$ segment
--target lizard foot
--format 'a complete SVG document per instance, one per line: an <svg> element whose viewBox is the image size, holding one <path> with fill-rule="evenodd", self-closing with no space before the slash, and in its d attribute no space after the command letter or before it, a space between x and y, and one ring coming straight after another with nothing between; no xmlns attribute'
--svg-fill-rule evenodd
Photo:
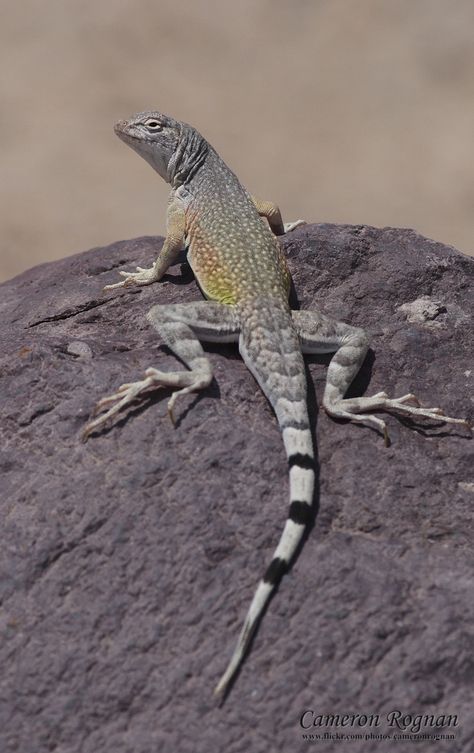
<svg viewBox="0 0 474 753"><path fill-rule="evenodd" d="M120 275L125 278L125 279L117 283L104 286L103 291L111 290L122 287L126 287L134 285L142 286L151 284L159 279L155 272L154 267L150 268L142 268L137 265L136 272L119 271Z"/></svg>
<svg viewBox="0 0 474 753"><path fill-rule="evenodd" d="M286 223L283 224L285 234L292 231L293 230L297 227L307 224L306 221L300 219L295 221Z"/></svg>
<svg viewBox="0 0 474 753"><path fill-rule="evenodd" d="M427 408L421 407L417 397L410 393L399 398L389 399L385 398L383 409L392 412L415 417L419 416L443 423L450 423L463 425L470 430L472 425L465 419L446 416L441 408ZM409 404L411 401L412 405Z"/></svg>
<svg viewBox="0 0 474 753"><path fill-rule="evenodd" d="M87 441L90 434L100 428L111 418L116 414L125 406L131 402L145 390L149 389L153 385L154 381L151 377L147 377L143 380L131 383L122 384L114 394L105 397L98 401L92 412L92 417L96 416L105 408L110 405L112 406L105 413L89 421L84 428L81 435L82 441Z"/></svg>
<svg viewBox="0 0 474 753"><path fill-rule="evenodd" d="M409 393L398 398L390 399L384 391L370 397L366 397L342 399L324 406L328 414L336 418L343 418L378 428L383 435L386 447L390 445L390 441L385 421L373 415L363 413L360 411L369 410L384 411L414 418L418 417L425 418L441 423L450 423L462 425L471 431L471 424L464 419L445 416L441 408L422 408L415 395Z"/></svg>
<svg viewBox="0 0 474 753"><path fill-rule="evenodd" d="M104 397L97 403L92 413L93 419L86 424L81 435L82 440L86 441L90 434L100 428L111 418L145 391L159 387L177 387L181 388L173 392L168 402L168 414L173 424L175 424L173 409L178 396L203 389L209 385L212 380L212 373L210 368L197 371L163 372L153 368L148 368L145 372L145 379L138 381L121 385L114 394ZM109 406L111 406L101 416L96 415Z"/></svg>

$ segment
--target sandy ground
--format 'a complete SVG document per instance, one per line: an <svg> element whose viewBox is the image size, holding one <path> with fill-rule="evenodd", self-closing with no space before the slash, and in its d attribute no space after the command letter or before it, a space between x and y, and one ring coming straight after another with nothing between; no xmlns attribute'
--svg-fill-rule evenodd
<svg viewBox="0 0 474 753"><path fill-rule="evenodd" d="M167 0L25 0L15 4L2 0L0 36L0 170L0 279L7 278L35 264L126 237L163 232L167 186L112 134L113 121L142 109L156 108L192 123L202 131L253 192L279 202L286 218L414 227L426 235L454 245L468 253L474 250L474 43L474 3L470 0L271 0L198 0L194 2Z"/></svg>

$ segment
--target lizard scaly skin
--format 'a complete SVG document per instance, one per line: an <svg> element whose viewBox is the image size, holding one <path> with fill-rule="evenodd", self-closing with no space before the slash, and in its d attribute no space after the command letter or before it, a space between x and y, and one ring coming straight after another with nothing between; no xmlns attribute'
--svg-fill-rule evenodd
<svg viewBox="0 0 474 753"><path fill-rule="evenodd" d="M379 410L464 425L465 420L443 416L441 409L421 408L413 394L391 399L383 392L371 397L343 398L365 357L369 341L364 331L315 312L289 310L290 273L276 236L300 223L284 226L277 205L253 198L206 140L192 127L156 111L140 113L115 125L116 134L137 152L171 185L167 216L167 236L158 258L150 269L137 268L137 272L121 272L123 280L105 289L151 284L160 280L184 246L188 249L188 260L207 300L183 305L155 305L147 317L164 341L187 366L188 371L162 372L150 367L142 380L122 385L116 393L99 401L95 413L108 409L89 422L83 432L84 439L142 393L161 386L176 388L167 404L171 419L177 396L206 388L212 380L212 367L199 342L238 342L242 357L274 409L280 427L289 464L290 503L288 517L271 562L254 595L229 664L214 692L222 697L236 673L268 599L287 568L311 518L315 474L313 447L307 407L305 370L302 353L335 353L329 366L322 406L333 417L346 418L376 427L388 439L385 421L365 411Z"/></svg>

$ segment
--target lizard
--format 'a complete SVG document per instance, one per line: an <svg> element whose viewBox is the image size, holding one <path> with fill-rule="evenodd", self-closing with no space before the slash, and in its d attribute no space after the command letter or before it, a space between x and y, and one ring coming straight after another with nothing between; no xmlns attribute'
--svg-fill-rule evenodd
<svg viewBox="0 0 474 753"><path fill-rule="evenodd" d="M289 566L311 518L315 479L315 458L307 404L307 389L303 354L334 353L328 367L322 405L329 416L372 426L389 442L386 422L371 411L380 411L447 423L469 425L464 419L445 416L441 408L423 408L412 393L391 399L384 391L369 397L344 397L362 365L369 347L369 338L363 329L335 320L318 311L290 310L289 299L291 277L278 237L302 222L284 224L278 205L252 196L205 138L193 127L157 111L146 111L116 123L114 129L117 136L146 160L171 187L167 211L167 229L163 246L151 268L137 267L136 271L119 271L124 280L104 286L106 291L159 282L183 249L206 300L174 305L154 305L147 314L148 321L187 369L167 373L150 366L141 380L121 385L114 394L101 398L83 432L84 440L142 394L161 387L173 389L167 409L173 424L176 398L208 388L213 378L213 368L200 342L237 343L245 364L255 378L276 414L289 466L289 511L281 536L268 567L257 585L231 658L214 692L222 700L237 673L267 602Z"/></svg>

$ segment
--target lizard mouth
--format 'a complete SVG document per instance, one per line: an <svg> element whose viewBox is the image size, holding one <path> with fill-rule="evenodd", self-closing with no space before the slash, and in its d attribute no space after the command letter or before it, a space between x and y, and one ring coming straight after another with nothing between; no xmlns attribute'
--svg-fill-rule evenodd
<svg viewBox="0 0 474 753"><path fill-rule="evenodd" d="M114 126L114 131L116 135L123 139L124 138L130 139L137 140L137 137L132 134L129 129L130 127L127 121L118 121Z"/></svg>
<svg viewBox="0 0 474 753"><path fill-rule="evenodd" d="M134 135L127 130L123 128L119 127L119 124L114 127L115 134L122 140L127 141L139 141L140 139L139 137Z"/></svg>

